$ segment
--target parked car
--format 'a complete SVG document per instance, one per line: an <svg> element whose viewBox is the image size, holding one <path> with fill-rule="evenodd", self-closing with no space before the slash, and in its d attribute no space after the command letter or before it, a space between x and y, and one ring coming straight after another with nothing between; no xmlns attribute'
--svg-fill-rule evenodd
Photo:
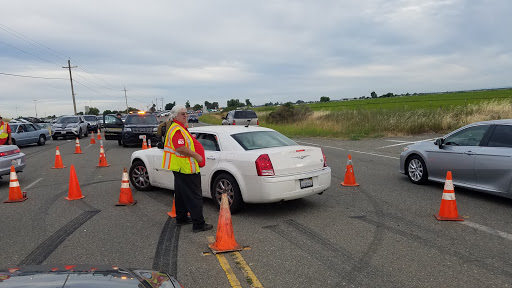
<svg viewBox="0 0 512 288"><path fill-rule="evenodd" d="M224 116L223 118L222 125L259 125L259 121L256 112L252 110L231 110L233 111L229 111L225 118Z"/></svg>
<svg viewBox="0 0 512 288"><path fill-rule="evenodd" d="M283 135L272 129L254 126L247 127L243 126L230 127L222 126L205 126L188 129L204 147L206 160L206 165L200 169L201 175L202 195L216 200L217 205L220 205L222 192L228 194L231 210L234 213L242 209L245 203L269 203L296 199L315 194L320 194L330 187L331 179L331 169L327 165L325 156L320 148L300 145ZM163 146L160 142L157 148L135 151L131 157L131 167L129 173L129 177L132 184L137 190L143 191L150 190L154 187L169 189L174 189L173 173L168 170L162 169Z"/></svg>
<svg viewBox="0 0 512 288"><path fill-rule="evenodd" d="M147 140L151 140L155 144L159 141L160 137L157 136L157 131L159 122L154 114L138 113L136 114L128 114L124 123L116 115L110 114L104 116L104 132L106 140L118 140L118 144L124 147L137 144L142 145L144 135Z"/></svg>
<svg viewBox="0 0 512 288"><path fill-rule="evenodd" d="M20 266L0 270L0 286L4 287L116 287L120 288L125 287L159 287L178 288L183 287L175 278L165 272L137 269L130 268L130 269L106 265L88 265L80 264L78 265L40 265Z"/></svg>
<svg viewBox="0 0 512 288"><path fill-rule="evenodd" d="M25 168L26 164L25 158L25 154L21 152L21 151L17 145L0 145L0 179L5 175L9 175L10 173L11 166L14 166L16 172L20 172Z"/></svg>
<svg viewBox="0 0 512 288"><path fill-rule="evenodd" d="M512 144L512 119L478 122L460 128L434 141L426 141L413 144L406 147L400 156L400 172L407 175L412 183L422 184L428 181L445 182L447 171L452 171L453 182L455 186L512 198Z"/></svg>
<svg viewBox="0 0 512 288"><path fill-rule="evenodd" d="M199 123L198 116L196 115L189 115L188 118L188 123Z"/></svg>
<svg viewBox="0 0 512 288"><path fill-rule="evenodd" d="M96 116L98 124L98 126L100 129L103 128L103 115L99 116Z"/></svg>
<svg viewBox="0 0 512 288"><path fill-rule="evenodd" d="M81 115L74 116L62 116L53 124L51 133L52 135L52 139L56 140L60 137L65 138L69 136L75 137L82 138L82 136L87 137L88 135L88 125L83 116Z"/></svg>
<svg viewBox="0 0 512 288"><path fill-rule="evenodd" d="M27 123L9 123L11 130L12 144L20 146L32 144L45 145L46 141L50 139L50 133L48 129L42 129L40 125L29 123L27 120Z"/></svg>
<svg viewBox="0 0 512 288"><path fill-rule="evenodd" d="M90 131L97 132L99 128L100 128L98 123L97 116L95 115L85 115L83 116L88 125L88 131Z"/></svg>

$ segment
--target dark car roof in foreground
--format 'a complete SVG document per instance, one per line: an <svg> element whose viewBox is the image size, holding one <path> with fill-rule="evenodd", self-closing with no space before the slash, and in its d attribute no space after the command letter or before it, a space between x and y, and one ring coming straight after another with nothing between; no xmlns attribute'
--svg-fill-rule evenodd
<svg viewBox="0 0 512 288"><path fill-rule="evenodd" d="M177 281L166 273L149 270L140 270L128 269L105 265L34 265L32 266L16 267L0 270L0 287L120 287L158 287L162 286L167 287L182 287Z"/></svg>

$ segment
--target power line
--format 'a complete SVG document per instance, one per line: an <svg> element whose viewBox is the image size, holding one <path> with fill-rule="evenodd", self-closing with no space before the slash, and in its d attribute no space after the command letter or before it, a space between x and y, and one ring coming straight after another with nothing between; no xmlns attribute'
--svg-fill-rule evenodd
<svg viewBox="0 0 512 288"><path fill-rule="evenodd" d="M40 59L46 62L47 62L58 65L58 64L54 62L38 56L31 53L23 50L12 45L7 43L0 40L0 43L2 43L13 48L22 52L30 55Z"/></svg>
<svg viewBox="0 0 512 288"><path fill-rule="evenodd" d="M40 79L57 80L68 80L65 78L57 78L43 77L35 76L23 75L7 73L0 72L0 74L10 76L18 77L31 78Z"/></svg>

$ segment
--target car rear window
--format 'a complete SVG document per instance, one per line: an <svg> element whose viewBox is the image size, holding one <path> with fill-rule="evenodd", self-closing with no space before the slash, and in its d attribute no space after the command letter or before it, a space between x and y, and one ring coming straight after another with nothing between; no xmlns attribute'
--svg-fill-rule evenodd
<svg viewBox="0 0 512 288"><path fill-rule="evenodd" d="M251 132L247 132L230 135L246 150L251 150L268 148L275 147L288 146L292 146L297 145L294 141L279 133L275 131L255 131Z"/></svg>
<svg viewBox="0 0 512 288"><path fill-rule="evenodd" d="M244 110L240 111L235 111L234 116L235 119L250 119L257 118L255 111L249 110Z"/></svg>
<svg viewBox="0 0 512 288"><path fill-rule="evenodd" d="M150 125L158 125L158 121L156 117L153 115L131 115L127 117L125 123L127 125L133 124Z"/></svg>

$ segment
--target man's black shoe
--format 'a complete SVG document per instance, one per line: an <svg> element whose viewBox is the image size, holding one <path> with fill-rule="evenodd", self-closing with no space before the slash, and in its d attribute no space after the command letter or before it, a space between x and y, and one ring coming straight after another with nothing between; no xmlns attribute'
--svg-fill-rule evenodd
<svg viewBox="0 0 512 288"><path fill-rule="evenodd" d="M192 219L189 217L187 217L186 220L182 220L180 221L176 220L176 225L179 226L190 224L192 223Z"/></svg>
<svg viewBox="0 0 512 288"><path fill-rule="evenodd" d="M206 222L204 225L199 228L193 228L193 232L195 233L205 231L211 230L213 227L214 226L210 224L206 224Z"/></svg>

